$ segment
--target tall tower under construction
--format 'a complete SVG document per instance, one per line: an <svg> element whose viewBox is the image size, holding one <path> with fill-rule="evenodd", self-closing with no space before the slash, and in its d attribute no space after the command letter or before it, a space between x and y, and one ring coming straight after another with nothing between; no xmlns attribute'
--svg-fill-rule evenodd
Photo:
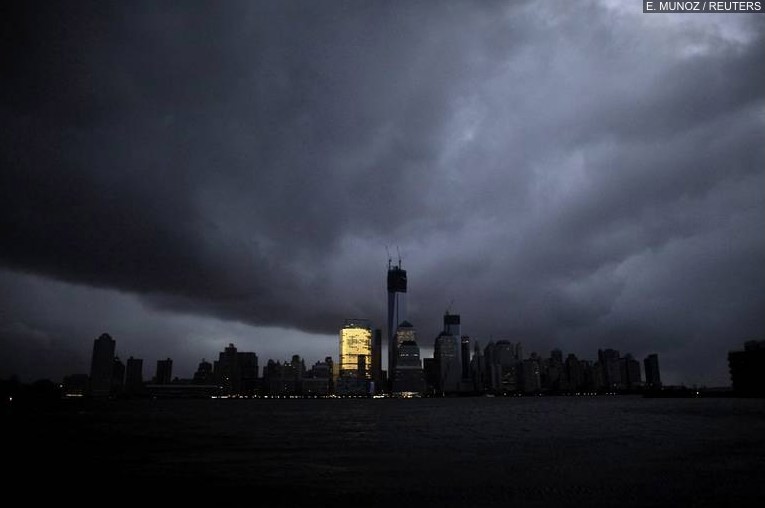
<svg viewBox="0 0 765 508"><path fill-rule="evenodd" d="M387 337L388 351L388 370L389 378L395 372L397 355L396 332L398 325L407 319L406 306L407 280L407 272L401 268L401 261L399 257L397 266L392 264L389 258L387 280L388 302Z"/></svg>

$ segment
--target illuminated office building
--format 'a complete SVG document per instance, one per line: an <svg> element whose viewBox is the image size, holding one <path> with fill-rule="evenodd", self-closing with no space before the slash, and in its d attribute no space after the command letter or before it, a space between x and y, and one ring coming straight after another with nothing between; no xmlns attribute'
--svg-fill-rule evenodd
<svg viewBox="0 0 765 508"><path fill-rule="evenodd" d="M339 362L339 377L365 379L372 379L372 331L368 320L360 319L346 319L339 335L339 345L340 349Z"/></svg>

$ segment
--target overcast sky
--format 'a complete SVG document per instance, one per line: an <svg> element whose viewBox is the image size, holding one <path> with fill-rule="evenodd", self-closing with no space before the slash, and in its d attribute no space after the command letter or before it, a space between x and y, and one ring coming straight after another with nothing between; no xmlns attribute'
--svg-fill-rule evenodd
<svg viewBox="0 0 765 508"><path fill-rule="evenodd" d="M447 307L462 315L463 332L482 341L504 338L547 356L553 346L591 360L602 346L640 357L657 351L666 383L728 385L726 352L765 335L765 23L761 14L645 14L638 1L442 2L23 2L1 8L0 120L0 375L31 379L88 371L93 340L104 331L116 338L118 355L145 358L144 376L152 376L157 358L173 357L175 375L190 376L201 358L213 358L229 341L266 359L302 354L309 364L337 352L337 331L345 317L365 317L381 328L385 321L387 249L399 246L409 277L409 312L427 356Z"/></svg>

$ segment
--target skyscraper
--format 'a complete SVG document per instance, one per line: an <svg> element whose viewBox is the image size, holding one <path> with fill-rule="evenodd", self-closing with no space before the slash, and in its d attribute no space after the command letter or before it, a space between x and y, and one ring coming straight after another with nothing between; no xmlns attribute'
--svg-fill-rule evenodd
<svg viewBox="0 0 765 508"><path fill-rule="evenodd" d="M397 349L404 341L416 341L416 330L410 322L405 320L399 324L396 330L395 335L395 343Z"/></svg>
<svg viewBox="0 0 765 508"><path fill-rule="evenodd" d="M252 396L255 392L258 381L259 367L258 356L253 352L240 352L237 353L237 359L239 370L239 394L242 395Z"/></svg>
<svg viewBox="0 0 765 508"><path fill-rule="evenodd" d="M211 384L215 381L215 377L213 373L213 364L209 362L202 358L202 361L198 364L198 368L193 377L194 384Z"/></svg>
<svg viewBox="0 0 765 508"><path fill-rule="evenodd" d="M444 332L448 335L460 337L461 335L461 319L459 314L450 314L447 309L444 315L443 319L444 327Z"/></svg>
<svg viewBox="0 0 765 508"><path fill-rule="evenodd" d="M402 393L402 392L419 393L423 392L424 388L424 379L419 347L416 340L416 331L412 324L407 321L403 321L397 328L395 336L395 340L397 355L395 364L396 368L391 374L390 378L393 392Z"/></svg>
<svg viewBox="0 0 765 508"><path fill-rule="evenodd" d="M339 335L339 376L360 379L371 379L372 369L372 331L368 320L362 319L346 319Z"/></svg>
<svg viewBox="0 0 765 508"><path fill-rule="evenodd" d="M505 339L499 340L495 343L491 341L488 343L484 351L484 361L486 373L485 372L487 388L492 391L504 393L512 393L519 390L520 379L521 375L522 347L521 343L513 343Z"/></svg>
<svg viewBox="0 0 765 508"><path fill-rule="evenodd" d="M172 359L168 358L165 360L158 360L157 365L155 381L156 384L163 385L170 384L172 379Z"/></svg>
<svg viewBox="0 0 765 508"><path fill-rule="evenodd" d="M462 375L461 352L460 315L450 314L447 311L444 316L444 330L439 334L435 340L434 349L434 357L438 374L438 383L437 390L442 393L454 393L460 391Z"/></svg>
<svg viewBox="0 0 765 508"><path fill-rule="evenodd" d="M93 397L107 397L111 391L116 343L108 334L104 333L97 339L94 342L91 365L90 378L90 392Z"/></svg>
<svg viewBox="0 0 765 508"><path fill-rule="evenodd" d="M128 358L126 366L126 376L125 387L127 392L131 394L141 393L143 386L143 379L142 374L143 360L131 357Z"/></svg>
<svg viewBox="0 0 765 508"><path fill-rule="evenodd" d="M406 271L402 269L400 259L397 266L392 266L389 259L387 280L388 302L388 311L387 330L388 338L387 342L388 346L388 368L389 378L395 369L397 354L397 350L395 338L395 333L399 324L406 320L407 316L406 307L407 279Z"/></svg>
<svg viewBox="0 0 765 508"><path fill-rule="evenodd" d="M655 354L650 354L644 359L645 377L645 383L647 388L652 389L656 389L661 388L662 385L660 375L658 359L658 355L654 353Z"/></svg>
<svg viewBox="0 0 765 508"><path fill-rule="evenodd" d="M485 363L478 340L473 340L474 350L473 356L470 363L471 375L473 383L473 389L476 393L483 392L486 387L486 372Z"/></svg>
<svg viewBox="0 0 765 508"><path fill-rule="evenodd" d="M223 388L224 393L228 395L234 394L238 394L240 375L237 354L237 348L231 343L223 351L219 353L219 358L214 365L214 373L216 378Z"/></svg>
<svg viewBox="0 0 765 508"><path fill-rule="evenodd" d="M739 395L765 397L765 341L750 340L744 344L744 351L731 351L728 355L728 359L732 385L734 391Z"/></svg>
<svg viewBox="0 0 765 508"><path fill-rule="evenodd" d="M581 389L583 385L583 371L581 363L577 358L575 354L572 353L568 355L565 364L565 369L568 389L575 392Z"/></svg>
<svg viewBox="0 0 765 508"><path fill-rule="evenodd" d="M393 382L393 387L392 391L398 393L422 393L425 387L423 371L419 348L415 340L405 340L397 345L398 351L397 365Z"/></svg>
<svg viewBox="0 0 765 508"><path fill-rule="evenodd" d="M539 359L532 353L531 358L520 361L520 374L521 388L524 393L536 393L541 389L540 366Z"/></svg>
<svg viewBox="0 0 765 508"><path fill-rule="evenodd" d="M627 353L624 358L620 359L621 365L623 365L623 370L621 374L622 382L625 387L629 389L634 389L642 385L640 366L640 362L634 359L631 354Z"/></svg>
<svg viewBox="0 0 765 508"><path fill-rule="evenodd" d="M467 380L470 379L470 338L467 336L461 336L461 354L462 376L463 380Z"/></svg>
<svg viewBox="0 0 765 508"><path fill-rule="evenodd" d="M219 353L219 359L213 363L213 376L223 389L223 393L230 395L243 395L250 396L254 393L259 371L257 355L253 352L244 352L238 351L234 343L230 343L223 351ZM199 378L205 376L201 372Z"/></svg>
<svg viewBox="0 0 765 508"><path fill-rule="evenodd" d="M623 382L621 377L620 354L618 350L610 349L598 350L598 361L600 364L602 371L602 382L603 386L610 390L613 390L621 388Z"/></svg>
<svg viewBox="0 0 765 508"><path fill-rule="evenodd" d="M125 372L125 366L118 357L115 356L113 360L112 373L111 393L114 395L120 394L124 390Z"/></svg>

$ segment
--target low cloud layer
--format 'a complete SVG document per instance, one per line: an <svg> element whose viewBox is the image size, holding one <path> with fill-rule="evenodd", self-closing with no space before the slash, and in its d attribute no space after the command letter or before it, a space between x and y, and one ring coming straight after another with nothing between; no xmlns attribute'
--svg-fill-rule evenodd
<svg viewBox="0 0 765 508"><path fill-rule="evenodd" d="M542 353L554 346L589 358L608 345L639 355L657 351L675 381L727 384L724 352L764 333L765 232L765 33L760 15L642 15L641 6L610 2L504 3L234 2L177 6L135 2L116 6L97 3L37 8L24 4L1 18L10 57L2 62L0 189L3 350L61 329L88 337L63 336L2 364L2 371L44 374L34 359L46 349L46 370L88 354L91 341L103 328L127 330L139 313L165 334L142 331L129 339L144 356L211 356L227 338L211 337L217 349L194 339L199 333L252 335L254 348L280 353L336 354L331 337L345 317L368 317L383 325L387 247L399 246L410 278L410 313L425 346L430 346L446 306L462 314L465 332L480 339L508 337ZM68 302L41 306L20 295L48 287ZM89 307L98 296L113 303L96 329ZM52 320L57 309L68 309L64 318Z"/></svg>

